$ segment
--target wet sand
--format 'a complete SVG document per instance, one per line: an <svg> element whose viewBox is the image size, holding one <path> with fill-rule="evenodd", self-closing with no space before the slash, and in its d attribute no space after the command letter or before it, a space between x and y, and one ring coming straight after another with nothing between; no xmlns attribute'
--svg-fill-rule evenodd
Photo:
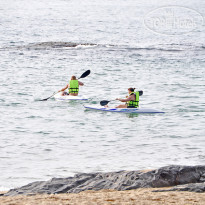
<svg viewBox="0 0 205 205"><path fill-rule="evenodd" d="M21 195L12 197L0 196L0 204L5 205L39 205L37 204L46 205L104 205L109 205L113 204L120 205L151 205L149 204L158 205L163 205L167 204L169 205L173 204L182 205L189 205L194 204L201 205L205 205L205 193L181 192L151 192L154 190L160 190L158 189L152 189L141 189L125 191L104 190L100 191L88 191L82 192L78 194L60 194L44 195L46 194L41 195L25 196Z"/></svg>

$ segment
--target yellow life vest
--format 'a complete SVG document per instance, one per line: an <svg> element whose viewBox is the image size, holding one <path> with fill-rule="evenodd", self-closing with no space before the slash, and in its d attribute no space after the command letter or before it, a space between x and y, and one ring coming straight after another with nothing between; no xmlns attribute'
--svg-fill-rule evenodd
<svg viewBox="0 0 205 205"><path fill-rule="evenodd" d="M130 95L128 96L135 95L135 100L132 100L127 102L127 106L132 106L137 108L138 106L139 108L139 91L135 92L130 93Z"/></svg>
<svg viewBox="0 0 205 205"><path fill-rule="evenodd" d="M79 89L79 84L78 80L70 80L69 85L70 85L69 89L69 93L78 93Z"/></svg>

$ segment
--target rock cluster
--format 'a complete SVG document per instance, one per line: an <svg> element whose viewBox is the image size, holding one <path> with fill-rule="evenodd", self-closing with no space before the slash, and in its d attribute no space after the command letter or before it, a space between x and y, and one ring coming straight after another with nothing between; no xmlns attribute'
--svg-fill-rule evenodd
<svg viewBox="0 0 205 205"><path fill-rule="evenodd" d="M154 191L152 192L161 192L176 191L187 191L200 193L205 192L205 182L203 183L193 183L182 185L175 186L169 189L164 189L164 190L162 189Z"/></svg>
<svg viewBox="0 0 205 205"><path fill-rule="evenodd" d="M40 181L31 183L25 186L19 188L13 189L6 193L5 196L12 196L22 194L26 195L33 194L48 194L71 193L78 193L87 190L96 190L96 191L104 189L124 190L128 190L140 188L151 188L168 187L173 186L172 190L177 190L201 192L205 192L205 166L176 166L172 165L149 171L125 171L102 173L85 173L77 174L73 177L63 178L54 178L48 181ZM178 185L184 185L182 186L176 186Z"/></svg>

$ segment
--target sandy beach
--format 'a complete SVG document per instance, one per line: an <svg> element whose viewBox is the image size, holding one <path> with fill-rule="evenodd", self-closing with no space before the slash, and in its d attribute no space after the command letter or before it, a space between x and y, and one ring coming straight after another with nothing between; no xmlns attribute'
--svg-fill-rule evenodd
<svg viewBox="0 0 205 205"><path fill-rule="evenodd" d="M34 205L38 204L47 205L95 205L93 204L102 205L108 205L112 204L121 205L136 205L134 204L143 205L151 205L149 204L157 205L166 204L189 205L194 204L201 205L205 205L205 193L181 192L151 192L154 190L160 190L158 189L136 189L138 190L122 191L107 190L97 191L88 191L82 192L78 194L63 194L39 195L25 196L21 195L12 197L0 196L0 204L5 205Z"/></svg>

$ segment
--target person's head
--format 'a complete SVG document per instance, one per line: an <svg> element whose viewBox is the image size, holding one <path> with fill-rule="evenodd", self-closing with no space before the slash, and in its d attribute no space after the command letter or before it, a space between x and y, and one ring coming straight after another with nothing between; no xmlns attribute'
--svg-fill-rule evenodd
<svg viewBox="0 0 205 205"><path fill-rule="evenodd" d="M128 93L134 92L135 88L128 88Z"/></svg>
<svg viewBox="0 0 205 205"><path fill-rule="evenodd" d="M76 80L76 76L72 76L71 79L72 80Z"/></svg>

